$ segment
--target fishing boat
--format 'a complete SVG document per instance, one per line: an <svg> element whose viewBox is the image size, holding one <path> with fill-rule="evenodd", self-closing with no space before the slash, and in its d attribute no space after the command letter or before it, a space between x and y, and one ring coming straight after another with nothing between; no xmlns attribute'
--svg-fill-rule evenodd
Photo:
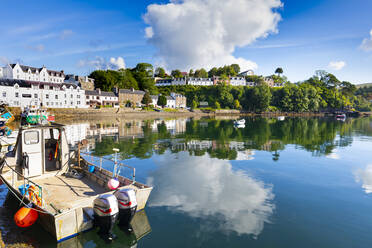
<svg viewBox="0 0 372 248"><path fill-rule="evenodd" d="M6 104L2 103L1 105L0 103L0 126L6 125L10 123L15 119L13 114L9 111L8 106Z"/></svg>
<svg viewBox="0 0 372 248"><path fill-rule="evenodd" d="M239 119L241 120L236 120L234 121L234 125L238 126L239 125L245 125L245 119Z"/></svg>
<svg viewBox="0 0 372 248"><path fill-rule="evenodd" d="M276 118L280 121L284 121L285 120L285 116L279 116Z"/></svg>
<svg viewBox="0 0 372 248"><path fill-rule="evenodd" d="M8 151L10 148L15 146L18 134L18 133L17 129L16 131L11 130L9 127L6 127L5 130L5 135L0 135L0 153Z"/></svg>
<svg viewBox="0 0 372 248"><path fill-rule="evenodd" d="M23 125L30 124L34 125L35 124L47 124L55 121L55 116L49 113L48 113L47 109L34 106L29 107L31 108L27 107L25 109L21 115L21 124Z"/></svg>
<svg viewBox="0 0 372 248"><path fill-rule="evenodd" d="M121 202L114 199L117 193L127 190L135 192L136 204L136 211L143 210L153 187L135 181L135 168L119 163L114 163L118 168L124 167L131 170L131 178L121 176L96 165L91 164L80 155L80 147L74 150L70 149L67 140L64 125L53 123L46 125L34 125L22 126L19 130L15 147L0 160L0 177L11 193L24 205L38 212L38 217L37 221L43 228L54 236L58 242L66 240L92 228L97 222L99 216L96 215L97 209L104 214L110 215L119 206L100 209L97 202L100 200L108 204ZM118 181L118 186L114 191L108 183L115 176Z"/></svg>

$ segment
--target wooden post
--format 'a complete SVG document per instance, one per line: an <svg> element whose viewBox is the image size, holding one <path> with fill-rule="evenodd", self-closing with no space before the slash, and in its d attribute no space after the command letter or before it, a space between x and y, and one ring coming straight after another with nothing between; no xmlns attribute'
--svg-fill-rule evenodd
<svg viewBox="0 0 372 248"><path fill-rule="evenodd" d="M80 159L81 161L80 152L80 141L78 144L78 166L80 169Z"/></svg>

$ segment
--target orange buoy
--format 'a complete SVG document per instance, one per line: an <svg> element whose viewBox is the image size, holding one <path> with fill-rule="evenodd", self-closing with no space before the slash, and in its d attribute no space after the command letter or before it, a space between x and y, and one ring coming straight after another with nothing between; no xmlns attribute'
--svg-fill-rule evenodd
<svg viewBox="0 0 372 248"><path fill-rule="evenodd" d="M17 212L14 216L14 220L17 226L22 227L28 227L34 224L38 218L38 212L32 208L22 207L22 208L17 211Z"/></svg>

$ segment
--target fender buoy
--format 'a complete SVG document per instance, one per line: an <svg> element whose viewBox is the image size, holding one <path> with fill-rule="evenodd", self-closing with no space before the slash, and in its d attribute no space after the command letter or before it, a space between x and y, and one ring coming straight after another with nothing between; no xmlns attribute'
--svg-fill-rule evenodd
<svg viewBox="0 0 372 248"><path fill-rule="evenodd" d="M114 178L113 178L109 180L107 184L108 188L111 190L115 190L119 187L119 183L120 184L118 180Z"/></svg>
<svg viewBox="0 0 372 248"><path fill-rule="evenodd" d="M28 227L34 224L38 218L38 212L32 208L22 207L22 208L18 210L16 214L14 216L14 220L17 226L18 226L23 228Z"/></svg>

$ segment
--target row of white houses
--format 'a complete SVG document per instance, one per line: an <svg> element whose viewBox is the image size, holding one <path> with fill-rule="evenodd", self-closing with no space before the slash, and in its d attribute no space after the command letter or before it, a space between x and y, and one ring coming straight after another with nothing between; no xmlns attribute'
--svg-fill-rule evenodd
<svg viewBox="0 0 372 248"><path fill-rule="evenodd" d="M201 78L187 77L183 77L185 78L181 78L163 79L157 80L155 85L159 87L168 86L184 85L203 86L210 86L217 85L222 82L222 79L217 77L209 78ZM232 86L254 86L258 85L254 82L247 81L245 77L238 76L236 77L230 77L227 81L226 79L225 83ZM263 80L271 87L281 87L284 85L281 83L275 83L273 79L271 77L267 77Z"/></svg>
<svg viewBox="0 0 372 248"><path fill-rule="evenodd" d="M131 89L131 90L120 89L115 92L106 92L99 89L94 90L94 80L87 77L82 77L71 75L65 75L63 71L58 71L50 70L45 67L37 68L18 64L9 64L4 67L0 67L0 103L5 103L12 107L19 107L23 108L31 106L38 106L50 108L84 108L102 106L117 107L124 106L128 101L134 104L134 106L141 106L141 102L145 92ZM167 107L172 108L186 108L186 97L172 93L171 97L167 97ZM156 100L155 106L157 106L157 96L153 96Z"/></svg>
<svg viewBox="0 0 372 248"><path fill-rule="evenodd" d="M22 80L6 79L0 78L0 101L5 103L12 107L19 107L23 108L27 106L42 106L52 108L86 108L87 106L85 100L85 92L75 85L62 83L58 84L45 83L41 82L35 82Z"/></svg>

